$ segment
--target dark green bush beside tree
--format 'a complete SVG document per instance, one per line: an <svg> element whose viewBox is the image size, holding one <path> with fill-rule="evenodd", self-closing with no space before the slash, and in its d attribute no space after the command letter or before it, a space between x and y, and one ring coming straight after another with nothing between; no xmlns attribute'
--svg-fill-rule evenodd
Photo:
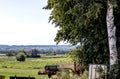
<svg viewBox="0 0 120 79"><path fill-rule="evenodd" d="M71 51L70 51L69 55L72 59L73 61L78 63L81 64L81 63L86 65L93 64L104 64L108 65L109 63L109 53L102 52L102 50L98 52L90 52L92 53L86 52L86 51L84 47L80 46L75 49ZM92 51L92 50L91 49L91 51Z"/></svg>
<svg viewBox="0 0 120 79"><path fill-rule="evenodd" d="M26 56L24 52L19 52L16 56L16 60L19 61L23 62L24 61L25 61Z"/></svg>

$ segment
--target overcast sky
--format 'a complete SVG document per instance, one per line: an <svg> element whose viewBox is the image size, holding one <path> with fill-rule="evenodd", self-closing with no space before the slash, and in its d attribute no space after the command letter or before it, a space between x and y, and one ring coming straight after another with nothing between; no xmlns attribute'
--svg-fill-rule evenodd
<svg viewBox="0 0 120 79"><path fill-rule="evenodd" d="M54 40L57 30L51 23L48 23L48 19L50 14L50 11L41 9L47 4L47 0L0 0L0 44L15 45L55 45L56 43L55 44Z"/></svg>

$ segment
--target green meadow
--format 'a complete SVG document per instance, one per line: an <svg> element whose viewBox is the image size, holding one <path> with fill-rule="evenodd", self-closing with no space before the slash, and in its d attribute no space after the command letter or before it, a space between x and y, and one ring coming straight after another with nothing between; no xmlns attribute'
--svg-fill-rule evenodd
<svg viewBox="0 0 120 79"><path fill-rule="evenodd" d="M47 65L59 65L61 66L66 65L72 63L70 58L61 56L62 57L51 57L51 56L39 58L26 58L26 60L27 61L23 62L16 61L16 58L14 57L0 56L0 74L1 76L5 76L5 79L9 79L10 76L21 76L30 77L28 76L35 77L37 79L48 79L47 75L38 75L38 71L40 70L44 70L44 66Z"/></svg>

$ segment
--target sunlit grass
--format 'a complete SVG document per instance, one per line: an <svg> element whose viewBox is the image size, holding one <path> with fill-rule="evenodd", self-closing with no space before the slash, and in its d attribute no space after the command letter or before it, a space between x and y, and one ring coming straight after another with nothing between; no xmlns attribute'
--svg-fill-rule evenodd
<svg viewBox="0 0 120 79"><path fill-rule="evenodd" d="M1 56L3 57L0 57L0 75L5 75L6 77L6 79L8 79L10 75L11 76L16 76L14 75L19 76L29 76L36 77L36 79L47 79L47 76L46 75L40 76L42 75L38 75L38 71L41 70L43 70L45 65L65 65L71 63L71 62L70 58L64 57L59 58L61 57L56 58L58 57L54 58L50 57L46 58L48 57L42 58L27 58L25 62L20 62L16 61L16 58L14 57L9 57L9 58L5 56Z"/></svg>

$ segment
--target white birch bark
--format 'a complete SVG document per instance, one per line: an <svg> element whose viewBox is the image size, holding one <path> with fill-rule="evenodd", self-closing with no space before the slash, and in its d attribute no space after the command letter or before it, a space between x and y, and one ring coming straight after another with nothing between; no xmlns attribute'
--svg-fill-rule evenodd
<svg viewBox="0 0 120 79"><path fill-rule="evenodd" d="M109 1L109 0L108 1L107 14L106 19L107 25L108 37L109 45L110 59L110 66L111 66L118 63L117 53L116 40L116 35L115 37L116 30L116 26L114 24L114 19L113 10L113 6Z"/></svg>

